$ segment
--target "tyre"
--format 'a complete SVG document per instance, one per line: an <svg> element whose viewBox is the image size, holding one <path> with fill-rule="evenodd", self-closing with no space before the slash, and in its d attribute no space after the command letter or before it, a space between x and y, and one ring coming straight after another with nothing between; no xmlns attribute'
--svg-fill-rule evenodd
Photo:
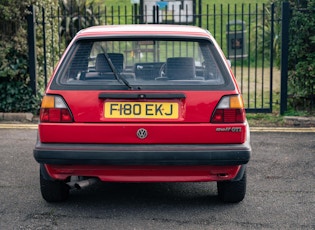
<svg viewBox="0 0 315 230"><path fill-rule="evenodd" d="M246 191L246 170L245 170L241 179L237 181L223 181L217 182L218 195L220 200L224 202L231 203L236 203L241 201L244 199Z"/></svg>
<svg viewBox="0 0 315 230"><path fill-rule="evenodd" d="M64 181L57 181L49 180L45 179L43 175L41 169L40 171L40 188L42 196L47 202L59 202L67 200L69 196L69 188Z"/></svg>

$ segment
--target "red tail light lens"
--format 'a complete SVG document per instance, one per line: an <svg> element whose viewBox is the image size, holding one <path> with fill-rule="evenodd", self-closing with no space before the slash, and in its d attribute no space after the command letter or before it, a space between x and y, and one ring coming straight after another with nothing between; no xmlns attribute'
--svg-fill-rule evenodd
<svg viewBox="0 0 315 230"><path fill-rule="evenodd" d="M68 107L64 101L61 96L55 96L47 95L43 97L40 113L40 121L43 122L73 122L73 118L71 113Z"/></svg>
<svg viewBox="0 0 315 230"><path fill-rule="evenodd" d="M233 95L231 96L226 96L221 99L216 108L211 119L211 123L242 123L246 121L245 111L242 98L240 95Z"/></svg>

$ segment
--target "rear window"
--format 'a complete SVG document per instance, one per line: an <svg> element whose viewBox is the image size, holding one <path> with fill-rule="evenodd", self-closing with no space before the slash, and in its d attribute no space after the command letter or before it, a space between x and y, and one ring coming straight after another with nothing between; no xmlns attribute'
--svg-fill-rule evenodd
<svg viewBox="0 0 315 230"><path fill-rule="evenodd" d="M90 39L78 40L69 51L58 71L52 85L53 88L92 89L156 89L160 90L167 89L225 89L230 83L230 76L224 65L218 52L209 40L201 40L157 39L139 38L141 39L105 40L94 40Z"/></svg>

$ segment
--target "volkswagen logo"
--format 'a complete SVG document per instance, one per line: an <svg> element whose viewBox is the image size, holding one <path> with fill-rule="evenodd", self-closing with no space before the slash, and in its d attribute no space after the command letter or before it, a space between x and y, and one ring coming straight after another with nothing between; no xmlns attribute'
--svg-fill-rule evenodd
<svg viewBox="0 0 315 230"><path fill-rule="evenodd" d="M137 137L140 139L145 139L148 135L148 133L146 129L142 128L138 129L137 133Z"/></svg>

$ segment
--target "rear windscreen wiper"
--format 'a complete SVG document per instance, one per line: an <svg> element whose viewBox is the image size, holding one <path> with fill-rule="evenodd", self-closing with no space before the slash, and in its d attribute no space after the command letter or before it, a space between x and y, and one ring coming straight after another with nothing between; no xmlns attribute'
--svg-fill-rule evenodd
<svg viewBox="0 0 315 230"><path fill-rule="evenodd" d="M117 81L125 85L131 90L133 89L133 88L126 79L122 77L113 64L111 60L106 51L102 48L104 53L104 55L106 59L106 60L110 66L110 67L112 70Z"/></svg>

